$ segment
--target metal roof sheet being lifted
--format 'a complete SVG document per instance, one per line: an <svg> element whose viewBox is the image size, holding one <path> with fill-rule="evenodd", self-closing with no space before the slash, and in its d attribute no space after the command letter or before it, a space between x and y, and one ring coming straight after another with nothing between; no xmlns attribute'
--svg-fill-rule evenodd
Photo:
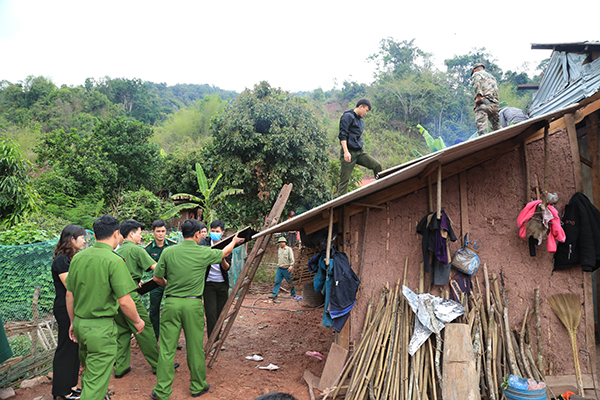
<svg viewBox="0 0 600 400"><path fill-rule="evenodd" d="M550 122L561 117L565 114L574 112L580 105L574 104L569 107L515 124L491 133L441 150L391 168L382 172L383 177L370 184L341 196L263 231L253 236L254 239L271 233L298 230L310 221L316 218L321 218L321 213L329 209L336 208L361 199L369 195L418 176L433 162L438 162L441 166L463 158L516 137L527 129L536 125L543 126L544 121Z"/></svg>
<svg viewBox="0 0 600 400"><path fill-rule="evenodd" d="M533 44L532 49L554 49L549 65L545 71L538 90L534 95L528 111L530 116L534 117L548 113L579 101L595 94L600 88L600 57L593 60L593 56L600 51L600 42L582 42L578 43L548 44L547 45Z"/></svg>

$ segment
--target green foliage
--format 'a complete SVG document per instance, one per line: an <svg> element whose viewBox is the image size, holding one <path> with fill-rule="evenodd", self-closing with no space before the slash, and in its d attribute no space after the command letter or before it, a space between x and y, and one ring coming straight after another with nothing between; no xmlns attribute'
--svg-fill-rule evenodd
<svg viewBox="0 0 600 400"><path fill-rule="evenodd" d="M25 222L23 223L19 223L8 229L0 232L0 245L7 246L22 245L46 241L57 237L56 234L39 228L34 222Z"/></svg>
<svg viewBox="0 0 600 400"><path fill-rule="evenodd" d="M420 125L416 125L419 130L419 131L423 136L426 142L428 147L430 148L431 152L433 152L444 149L446 146L442 138L440 137L434 140L427 130Z"/></svg>
<svg viewBox="0 0 600 400"><path fill-rule="evenodd" d="M51 169L44 178L44 190L45 194L62 193L66 186L68 195L78 197L94 193L111 198L120 190L134 190L142 186L154 189L157 185L157 177L160 171L162 162L157 146L149 142L153 130L137 121L119 117L98 121L91 133L60 129L44 135L37 149L39 163L46 162Z"/></svg>
<svg viewBox="0 0 600 400"><path fill-rule="evenodd" d="M228 188L213 196L214 191L216 186L223 174L219 174L210 185L200 164L196 162L196 169L198 190L202 197L194 196L196 195L182 193L173 195L172 198L178 200L187 200L188 202L175 206L164 214L160 219L169 219L179 214L181 210L189 209L193 209L200 207L203 211L203 219L207 224L216 219L216 209L225 197L242 193L241 189L232 188Z"/></svg>
<svg viewBox="0 0 600 400"><path fill-rule="evenodd" d="M144 229L150 229L153 222L166 211L166 202L162 200L149 191L144 189L135 191L126 191L121 194L112 205L112 215L122 221L128 219L133 219L144 224Z"/></svg>
<svg viewBox="0 0 600 400"><path fill-rule="evenodd" d="M106 213L105 200L97 194L91 193L85 196L77 198L66 195L62 196L57 196L47 203L44 211L54 216L70 223L79 225L86 229L92 230L93 223L97 218Z"/></svg>
<svg viewBox="0 0 600 400"><path fill-rule="evenodd" d="M195 149L199 148L211 139L211 131L210 126L211 118L223 111L227 102L223 101L218 95L211 95L188 106L180 109L173 114L169 115L165 121L159 126L155 128L155 134L152 140L167 152L172 152L176 147L191 149Z"/></svg>
<svg viewBox="0 0 600 400"><path fill-rule="evenodd" d="M18 222L21 217L25 214L32 211L37 211L41 202L40 195L32 188L30 173L32 169L32 165L20 151L17 144L11 139L0 137L0 220L6 220L9 222Z"/></svg>
<svg viewBox="0 0 600 400"><path fill-rule="evenodd" d="M198 190L197 179L197 174L195 168L196 163L200 163L205 158L200 150L194 150L184 154L177 149L166 156L163 161L163 168L159 177L160 187L171 193L194 193Z"/></svg>
<svg viewBox="0 0 600 400"><path fill-rule="evenodd" d="M207 147L207 157L203 160L203 164L210 175L214 173L223 173L224 179L232 186L240 188L244 191L243 200L252 211L255 220L263 218L270 208L284 183L293 183L293 188L289 201L292 208L311 208L329 199L326 182L327 166L326 134L307 100L278 89L273 88L266 82L262 82L250 90L246 90L213 121L215 134L213 145Z"/></svg>

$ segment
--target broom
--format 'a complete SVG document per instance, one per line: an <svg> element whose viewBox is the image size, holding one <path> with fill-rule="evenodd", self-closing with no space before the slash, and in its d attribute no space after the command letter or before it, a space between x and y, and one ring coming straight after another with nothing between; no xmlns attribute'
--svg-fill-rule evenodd
<svg viewBox="0 0 600 400"><path fill-rule="evenodd" d="M549 303L554 312L565 326L568 332L572 347L576 377L579 394L583 398L584 394L581 371L578 356L578 352L576 338L581 316L581 305L579 296L575 294L555 294L549 298Z"/></svg>

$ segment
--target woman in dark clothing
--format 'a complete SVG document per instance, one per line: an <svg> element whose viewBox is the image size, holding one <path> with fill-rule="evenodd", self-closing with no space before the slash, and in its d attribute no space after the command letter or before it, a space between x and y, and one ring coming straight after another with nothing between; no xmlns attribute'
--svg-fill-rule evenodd
<svg viewBox="0 0 600 400"><path fill-rule="evenodd" d="M85 230L77 225L68 225L63 230L55 250L52 266L52 275L56 293L53 310L58 326L58 343L53 362L53 383L52 392L54 399L73 400L79 399L80 389L71 389L77 386L80 364L78 352L78 344L70 340L68 333L70 322L66 307L66 280L71 260L75 254L84 247Z"/></svg>

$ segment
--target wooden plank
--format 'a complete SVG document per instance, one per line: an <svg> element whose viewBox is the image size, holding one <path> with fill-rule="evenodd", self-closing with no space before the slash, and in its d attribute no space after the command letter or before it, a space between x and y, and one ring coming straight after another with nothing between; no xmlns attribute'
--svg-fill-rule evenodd
<svg viewBox="0 0 600 400"><path fill-rule="evenodd" d="M576 379L575 375L562 375L552 376L546 375L545 380L546 384L551 388L558 386L572 386L576 388ZM595 387L592 379L591 374L582 374L583 386L586 390ZM597 378L597 386L600 387ZM577 390L573 391L577 393Z"/></svg>
<svg viewBox="0 0 600 400"><path fill-rule="evenodd" d="M468 205L468 199L467 195L468 191L467 186L467 171L463 171L459 173L460 200L461 220L461 237L464 237L469 231Z"/></svg>
<svg viewBox="0 0 600 400"><path fill-rule="evenodd" d="M349 351L334 343L332 343L330 349L322 375L319 384L317 387L320 391L325 391L325 389L329 388L333 385L343 369Z"/></svg>
<svg viewBox="0 0 600 400"><path fill-rule="evenodd" d="M347 254L350 261L351 257L349 253L350 248L349 244L350 240L350 219L349 208L346 204L343 207L343 224L342 228L343 252Z"/></svg>
<svg viewBox="0 0 600 400"><path fill-rule="evenodd" d="M531 198L531 187L529 162L527 150L527 143L525 139L522 144L522 148L524 163L524 171L526 180L524 204L530 202Z"/></svg>
<svg viewBox="0 0 600 400"><path fill-rule="evenodd" d="M592 371L596 373L596 353L595 338L594 305L593 298L592 275L590 272L582 272L583 276L584 290L584 301L585 323L586 350L589 352L592 364ZM586 364L586 371L590 366Z"/></svg>
<svg viewBox="0 0 600 400"><path fill-rule="evenodd" d="M358 202L352 202L351 205L355 205L361 207L370 208L374 208L384 210L385 208L386 207L375 205Z"/></svg>
<svg viewBox="0 0 600 400"><path fill-rule="evenodd" d="M438 168L437 183L437 211L436 218L439 219L441 218L441 212L442 206L441 202L442 190L442 168L441 163Z"/></svg>
<svg viewBox="0 0 600 400"><path fill-rule="evenodd" d="M600 110L600 100L595 101L587 105L581 110L583 115L586 116L591 114L599 110Z"/></svg>
<svg viewBox="0 0 600 400"><path fill-rule="evenodd" d="M565 114L564 118L566 127L568 134L574 170L574 175L575 185L576 191L581 192L583 191L583 184L580 159L580 156L577 138L577 134L574 120L574 116L571 114Z"/></svg>
<svg viewBox="0 0 600 400"><path fill-rule="evenodd" d="M481 399L479 388L479 375L476 370L473 349L470 337L470 330L468 324L451 323L446 325L445 330L443 363L442 390L442 398L445 400L472 400Z"/></svg>
<svg viewBox="0 0 600 400"><path fill-rule="evenodd" d="M419 179L423 179L431 174L441 167L441 162L438 160L434 160L427 165L419 175L418 174Z"/></svg>
<svg viewBox="0 0 600 400"><path fill-rule="evenodd" d="M598 130L600 126L599 121L598 112L593 114L589 115L588 119L589 123L588 136L588 140L589 154L592 162L591 171L592 192L593 198L593 202L596 207L600 207L600 143L599 145L600 136Z"/></svg>
<svg viewBox="0 0 600 400"><path fill-rule="evenodd" d="M341 331L335 335L335 343L341 347L349 351L350 343L350 333L351 317L350 319L349 317Z"/></svg>

